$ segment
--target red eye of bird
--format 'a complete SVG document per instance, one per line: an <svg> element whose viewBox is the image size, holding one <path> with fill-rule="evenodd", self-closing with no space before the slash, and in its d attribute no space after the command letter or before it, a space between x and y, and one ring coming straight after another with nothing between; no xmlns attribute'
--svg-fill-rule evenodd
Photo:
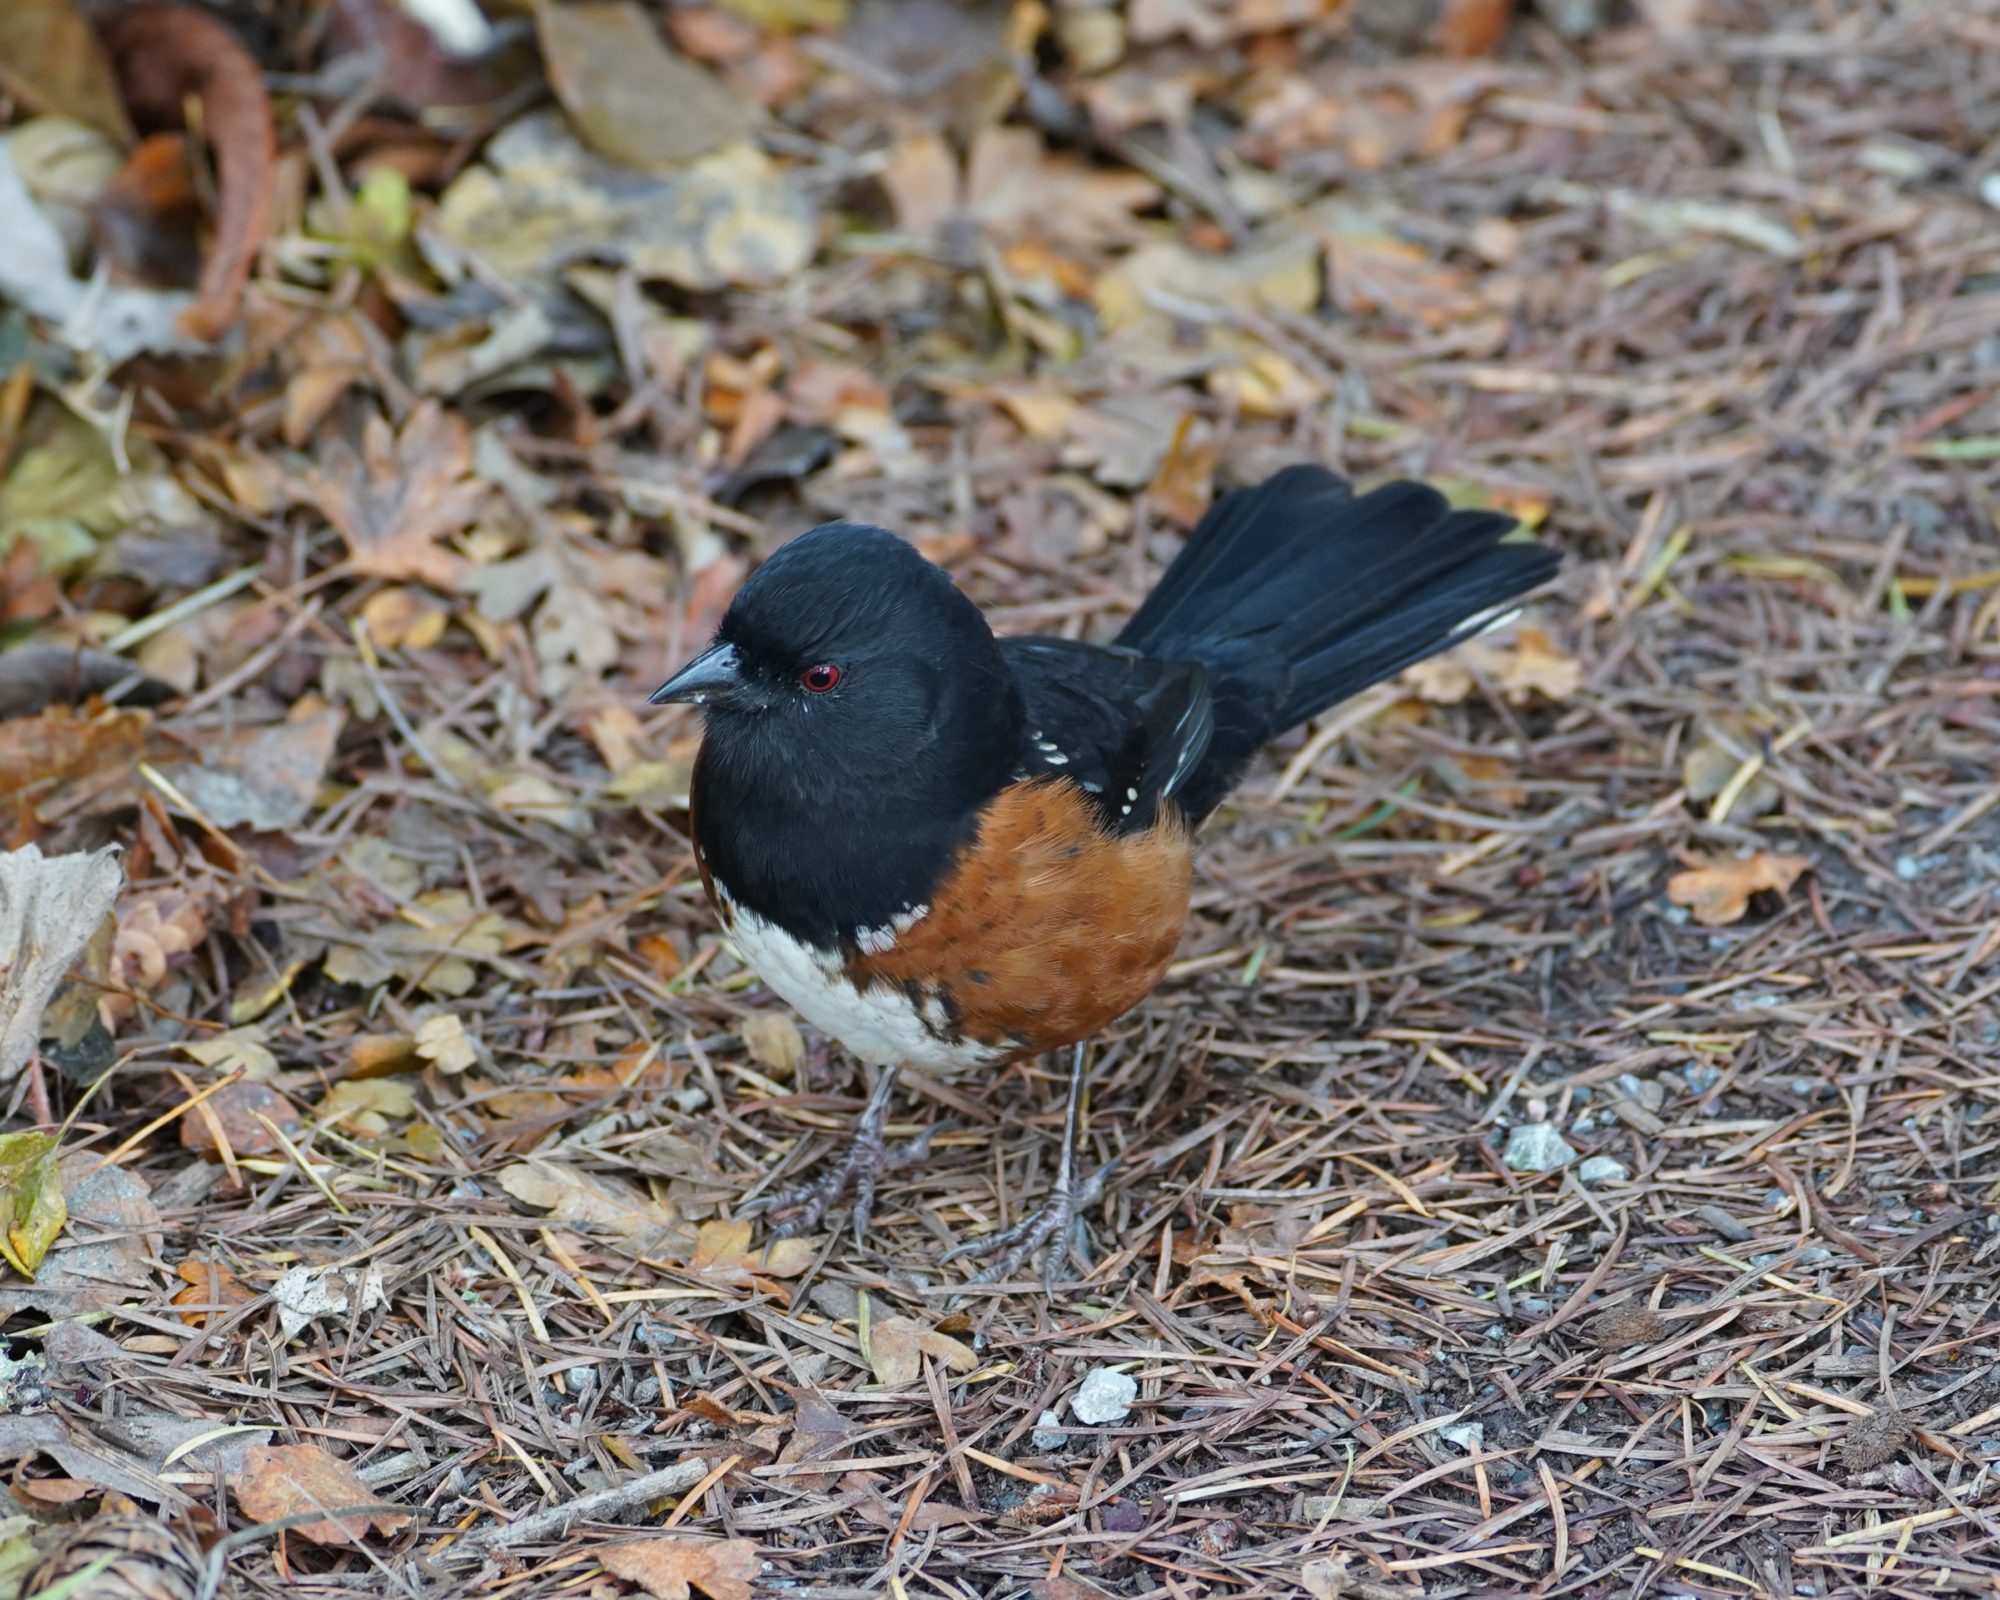
<svg viewBox="0 0 2000 1600"><path fill-rule="evenodd" d="M801 674L800 682L808 690L817 694L823 694L834 688L841 678L841 670L832 663L821 663L808 668Z"/></svg>

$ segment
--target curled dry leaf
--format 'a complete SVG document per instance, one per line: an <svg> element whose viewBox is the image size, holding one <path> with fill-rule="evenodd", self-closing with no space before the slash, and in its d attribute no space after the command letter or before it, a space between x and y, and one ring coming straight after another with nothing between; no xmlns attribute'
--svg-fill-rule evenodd
<svg viewBox="0 0 2000 1600"><path fill-rule="evenodd" d="M408 1516L378 1509L382 1496L364 1484L351 1467L314 1444L258 1446L247 1453L245 1469L235 1485L238 1504L246 1517L263 1524L315 1512L335 1514L298 1524L289 1530L317 1545L359 1545L372 1527L380 1536L391 1536L409 1523Z"/></svg>
<svg viewBox="0 0 2000 1600"><path fill-rule="evenodd" d="M696 1588L714 1600L751 1600L752 1586L764 1567L758 1546L749 1539L723 1539L689 1535L667 1535L606 1546L594 1552L608 1573L638 1586L656 1600L687 1600Z"/></svg>
<svg viewBox="0 0 2000 1600"><path fill-rule="evenodd" d="M1785 893L1811 864L1809 858L1761 850L1749 857L1704 865L1676 874L1667 885L1667 896L1672 903L1689 908L1695 921L1704 926L1724 926L1738 921L1746 914L1751 896L1762 891Z"/></svg>
<svg viewBox="0 0 2000 1600"><path fill-rule="evenodd" d="M215 340L230 327L259 249L269 232L275 193L275 136L269 99L258 64L227 25L188 5L145 3L123 7L106 19L101 29L129 109L142 130L185 126L189 99L199 102L202 133L215 155L218 191L213 244L202 267L195 302L181 314L181 328L193 337Z"/></svg>
<svg viewBox="0 0 2000 1600"><path fill-rule="evenodd" d="M379 415L368 418L359 456L344 441L334 440L322 451L322 466L305 484L301 497L320 511L346 542L356 571L366 576L417 579L450 589L467 569L464 559L435 542L468 526L479 513L487 490L474 476L470 434L461 418L426 400L410 416L398 433Z"/></svg>
<svg viewBox="0 0 2000 1600"><path fill-rule="evenodd" d="M36 1046L43 1012L56 988L110 910L124 879L115 849L45 858L38 845L0 854L0 1082L15 1078Z"/></svg>

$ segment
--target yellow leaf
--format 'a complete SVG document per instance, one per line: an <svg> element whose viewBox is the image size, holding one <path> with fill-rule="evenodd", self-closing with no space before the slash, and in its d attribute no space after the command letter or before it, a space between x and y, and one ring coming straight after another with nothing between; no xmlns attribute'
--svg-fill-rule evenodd
<svg viewBox="0 0 2000 1600"><path fill-rule="evenodd" d="M1566 701L1582 684L1583 672L1580 663L1562 653L1541 629L1525 626L1520 632L1513 652L1500 669L1498 682L1509 703L1522 704L1537 693L1550 701Z"/></svg>
<svg viewBox="0 0 2000 1600"><path fill-rule="evenodd" d="M462 1073L477 1063L477 1051L457 1015L443 1014L427 1020L416 1029L415 1047L418 1054L433 1063L439 1071L448 1074Z"/></svg>
<svg viewBox="0 0 2000 1600"><path fill-rule="evenodd" d="M34 1130L0 1135L0 1220L5 1220L4 1237L0 1237L0 1256L22 1276L33 1279L46 1254L67 1221L68 1212L56 1163L57 1141L52 1134Z"/></svg>
<svg viewBox="0 0 2000 1600"><path fill-rule="evenodd" d="M1705 926L1720 926L1735 923L1745 915L1751 895L1761 891L1786 892L1811 864L1808 858L1760 850L1747 858L1713 863L1676 874L1668 883L1667 896L1672 903L1690 908L1694 920Z"/></svg>
<svg viewBox="0 0 2000 1600"><path fill-rule="evenodd" d="M240 1071L250 1080L263 1081L275 1077L279 1070L278 1062L264 1042L266 1035L263 1027L251 1025L180 1043L177 1048L197 1062L223 1072Z"/></svg>
<svg viewBox="0 0 2000 1600"><path fill-rule="evenodd" d="M805 1056L805 1044L799 1029L791 1017L781 1012L772 1012L751 1017L741 1025L741 1033L752 1059L779 1077L790 1078L795 1072Z"/></svg>

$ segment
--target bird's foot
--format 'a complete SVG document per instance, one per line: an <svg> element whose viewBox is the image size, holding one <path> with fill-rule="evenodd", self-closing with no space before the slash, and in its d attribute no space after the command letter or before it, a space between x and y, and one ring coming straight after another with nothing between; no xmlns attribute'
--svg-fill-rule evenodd
<svg viewBox="0 0 2000 1600"><path fill-rule="evenodd" d="M1009 1280L1028 1260L1039 1259L1044 1293L1053 1297L1057 1272L1066 1257L1073 1254L1086 1271L1091 1265L1083 1218L1084 1211L1102 1197L1111 1161L1079 1180L1073 1162L1065 1161L1041 1207L1002 1231L964 1243L945 1254L945 1262L968 1256L995 1257L970 1280L973 1284Z"/></svg>
<svg viewBox="0 0 2000 1600"><path fill-rule="evenodd" d="M884 1175L928 1157L933 1139L950 1124L935 1124L910 1141L890 1145L885 1136L893 1074L884 1073L859 1120L844 1151L818 1178L758 1202L758 1209L784 1218L771 1230L775 1239L794 1237L812 1231L833 1207L845 1199L849 1201L851 1226L857 1246L865 1240L879 1182Z"/></svg>

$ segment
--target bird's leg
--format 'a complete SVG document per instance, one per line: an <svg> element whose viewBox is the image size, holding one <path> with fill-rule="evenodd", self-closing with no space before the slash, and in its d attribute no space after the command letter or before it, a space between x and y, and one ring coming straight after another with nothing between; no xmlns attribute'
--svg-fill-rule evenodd
<svg viewBox="0 0 2000 1600"><path fill-rule="evenodd" d="M1038 1209L1006 1229L955 1248L943 1258L948 1261L966 1255L998 1257L973 1277L973 1282L990 1282L1010 1278L1027 1260L1040 1256L1044 1292L1053 1296L1056 1273L1065 1256L1073 1253L1086 1268L1089 1262L1081 1214L1101 1197L1112 1163L1107 1162L1082 1179L1077 1176L1077 1163L1083 1128L1084 1046L1079 1042L1072 1052L1059 1166L1049 1192Z"/></svg>
<svg viewBox="0 0 2000 1600"><path fill-rule="evenodd" d="M857 1246L864 1241L880 1176L927 1156L931 1140L944 1124L934 1125L906 1144L891 1147L883 1135L899 1068L891 1066L881 1069L866 1106L856 1124L848 1144L837 1160L815 1180L771 1197L764 1207L774 1213L795 1212L773 1230L775 1238L793 1237L813 1229L833 1205L851 1194L851 1222Z"/></svg>

